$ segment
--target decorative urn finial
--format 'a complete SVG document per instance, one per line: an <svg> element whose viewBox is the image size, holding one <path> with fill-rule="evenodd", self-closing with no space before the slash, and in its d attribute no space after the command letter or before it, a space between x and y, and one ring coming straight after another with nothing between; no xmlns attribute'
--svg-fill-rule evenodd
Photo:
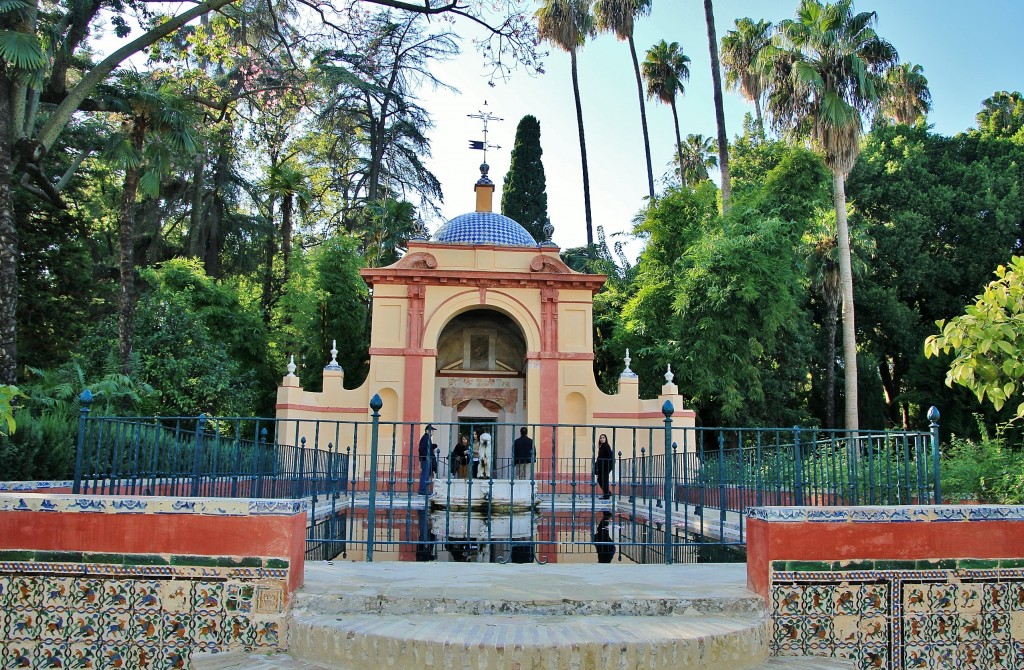
<svg viewBox="0 0 1024 670"><path fill-rule="evenodd" d="M664 376L667 384L673 384L674 375L671 370L671 364L667 364L667 371Z"/></svg>
<svg viewBox="0 0 1024 670"><path fill-rule="evenodd" d="M295 376L296 365L294 361L294 355L292 354L289 362L286 368L287 368L288 376L293 377Z"/></svg>
<svg viewBox="0 0 1024 670"><path fill-rule="evenodd" d="M621 374L621 377L625 377L634 378L638 376L633 372L630 367L631 359L628 347L624 358L625 368Z"/></svg>
<svg viewBox="0 0 1024 670"><path fill-rule="evenodd" d="M332 355L331 361L328 364L324 369L327 370L342 370L342 368L336 359L338 351L336 344L336 338L332 342L332 349L329 351Z"/></svg>

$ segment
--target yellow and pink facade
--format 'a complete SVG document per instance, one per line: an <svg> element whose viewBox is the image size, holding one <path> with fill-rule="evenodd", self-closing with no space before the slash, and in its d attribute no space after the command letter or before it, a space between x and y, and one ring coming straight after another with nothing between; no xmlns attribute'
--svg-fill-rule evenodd
<svg viewBox="0 0 1024 670"><path fill-rule="evenodd" d="M411 241L404 257L391 266L360 271L372 290L372 323L369 374L360 388L344 389L344 372L334 363L323 369L323 392L306 392L291 371L278 389L277 418L295 425L280 434L306 437L315 421L363 422L370 419L369 400L376 393L382 398L382 437L401 446L406 457L428 422L438 426L437 444L449 442L446 432L465 422L494 423L496 458L507 457L519 426L530 426L538 444L537 463L554 462L558 445L593 438L589 427L663 426L662 405L669 399L675 408L673 424L680 429L679 448L685 448L682 429L694 425L695 414L686 408L670 374L657 399L640 399L638 378L626 366L614 395L604 394L596 384L593 368L593 297L607 278L573 271L559 258L559 248L549 242L538 244L516 221L490 211L494 188L485 172L476 186L476 211L452 219L429 240ZM651 443L643 445L649 454L664 453L664 433L636 432Z"/></svg>

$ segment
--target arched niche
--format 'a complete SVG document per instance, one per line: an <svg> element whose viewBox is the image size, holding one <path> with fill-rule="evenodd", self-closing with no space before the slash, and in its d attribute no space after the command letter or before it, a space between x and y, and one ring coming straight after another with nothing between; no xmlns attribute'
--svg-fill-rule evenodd
<svg viewBox="0 0 1024 670"><path fill-rule="evenodd" d="M458 315L473 310L490 310L504 314L519 327L526 344L527 351L541 351L540 328L537 315L532 314L521 301L500 291L488 290L482 303L479 290L470 290L452 297L443 302L428 318L424 326L423 346L427 348L435 348L443 329Z"/></svg>
<svg viewBox="0 0 1024 670"><path fill-rule="evenodd" d="M441 372L488 372L500 375L525 373L527 348L525 336L517 323L504 313L486 308L481 308L463 312L453 317L442 329L437 341L436 371Z"/></svg>

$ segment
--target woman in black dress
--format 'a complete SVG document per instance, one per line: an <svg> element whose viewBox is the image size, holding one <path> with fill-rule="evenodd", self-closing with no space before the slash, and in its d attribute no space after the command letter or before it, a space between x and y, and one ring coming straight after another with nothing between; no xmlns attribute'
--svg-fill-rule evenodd
<svg viewBox="0 0 1024 670"><path fill-rule="evenodd" d="M609 483L611 473L614 467L614 455L611 447L605 434L600 434L598 442L597 458L595 459L594 471L599 486L601 487L603 500L611 498Z"/></svg>

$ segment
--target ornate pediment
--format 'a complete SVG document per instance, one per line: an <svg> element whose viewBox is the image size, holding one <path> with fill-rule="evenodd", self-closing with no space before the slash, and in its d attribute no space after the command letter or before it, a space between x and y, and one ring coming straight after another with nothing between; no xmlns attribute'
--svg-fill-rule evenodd
<svg viewBox="0 0 1024 670"><path fill-rule="evenodd" d="M531 272L539 272L561 274L571 274L573 271L563 262L558 258L554 256L539 254L532 259L530 265Z"/></svg>
<svg viewBox="0 0 1024 670"><path fill-rule="evenodd" d="M406 255L394 265L395 268L412 269L435 269L437 266L437 260L433 255L427 252L413 252Z"/></svg>

